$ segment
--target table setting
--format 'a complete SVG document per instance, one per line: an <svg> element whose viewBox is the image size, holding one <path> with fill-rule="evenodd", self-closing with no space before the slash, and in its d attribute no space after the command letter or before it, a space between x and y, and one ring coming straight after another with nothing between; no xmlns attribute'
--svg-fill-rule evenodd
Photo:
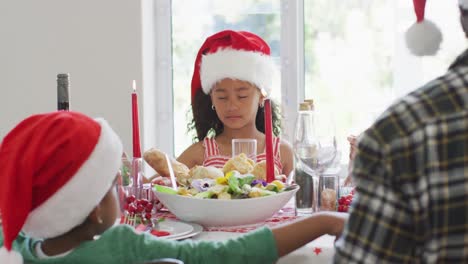
<svg viewBox="0 0 468 264"><path fill-rule="evenodd" d="M138 109L138 100L135 83L133 81L132 109L133 157L124 156L117 187L122 213L118 223L133 226L137 232L148 232L161 239L178 240L191 239L195 241L224 241L255 230L262 227L274 227L298 220L310 214L298 214L297 202L298 193L303 187L294 182L295 170L289 175L278 175L274 168L273 157L271 115L271 108L268 98L265 102L265 144L266 160L257 163L255 159L256 143L254 139L244 140L232 139L233 155L223 168L196 166L190 169L162 151L154 147L142 153L140 143ZM334 236L324 235L280 259L278 263L320 263L331 260L334 253ZM327 197L322 190L321 195L314 189L310 213L322 210L343 211L353 197L347 196L339 197L340 189L336 172L329 177L335 181L329 182L313 181L315 188L321 185L333 191ZM160 175L149 182L145 181L142 171L144 161Z"/></svg>

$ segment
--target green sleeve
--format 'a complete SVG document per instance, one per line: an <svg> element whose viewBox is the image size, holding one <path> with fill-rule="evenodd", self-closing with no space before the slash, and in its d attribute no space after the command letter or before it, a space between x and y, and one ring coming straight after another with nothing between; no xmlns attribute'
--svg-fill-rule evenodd
<svg viewBox="0 0 468 264"><path fill-rule="evenodd" d="M99 239L83 243L65 256L48 259L37 259L34 253L34 244L38 241L19 235L14 244L14 249L20 252L27 263L61 264L76 263L112 263L116 264L141 263L148 260L163 258L175 258L191 264L202 263L206 264L213 263L233 264L266 263L274 263L278 258L275 239L271 231L267 228L262 228L237 238L221 242L207 241L194 241L190 240L176 241L160 239L147 233L138 234L128 226L121 225L110 229L103 233ZM0 236L0 243L3 243L3 236Z"/></svg>
<svg viewBox="0 0 468 264"><path fill-rule="evenodd" d="M135 259L146 259L165 258L169 257L179 259L187 263L210 263L237 264L241 263L245 264L252 263L274 263L278 258L275 241L272 232L267 228L263 228L258 230L244 235L238 238L229 240L223 242L205 241L193 241L189 240L183 241L170 241L162 239L158 239L151 235L128 235L134 237L131 247L132 254Z"/></svg>

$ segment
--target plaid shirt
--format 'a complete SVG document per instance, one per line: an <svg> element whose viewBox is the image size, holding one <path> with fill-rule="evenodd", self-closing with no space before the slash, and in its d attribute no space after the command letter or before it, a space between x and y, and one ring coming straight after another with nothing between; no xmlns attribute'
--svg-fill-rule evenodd
<svg viewBox="0 0 468 264"><path fill-rule="evenodd" d="M358 140L358 153L355 159L352 175L356 184L357 195L350 211L350 216L342 236L336 243L335 263L468 263L468 67L468 49L450 67L446 74L407 95L393 104Z"/></svg>

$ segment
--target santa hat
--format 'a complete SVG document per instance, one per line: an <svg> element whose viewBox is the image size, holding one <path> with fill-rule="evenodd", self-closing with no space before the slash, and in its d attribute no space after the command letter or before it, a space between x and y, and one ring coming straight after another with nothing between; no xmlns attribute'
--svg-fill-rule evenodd
<svg viewBox="0 0 468 264"><path fill-rule="evenodd" d="M23 261L20 254L12 250L12 244L21 229L27 235L34 238L52 238L63 234L82 223L109 190L120 166L122 151L121 141L105 120L101 119L94 120L80 113L60 111L32 116L24 120L13 129L3 140L0 146L0 180L0 205L3 228L4 247L0 248L0 263L6 264L19 263Z"/></svg>
<svg viewBox="0 0 468 264"><path fill-rule="evenodd" d="M415 23L406 31L405 37L407 46L411 52L415 55L420 56L427 56L434 55L439 49L440 45L442 41L442 35L438 27L432 22L426 19L425 18L425 8L426 0L413 0L414 8L417 19Z"/></svg>
<svg viewBox="0 0 468 264"><path fill-rule="evenodd" d="M249 82L255 85L266 95L271 94L272 79L277 70L274 62L270 55L270 48L266 42L258 36L250 32L242 31L225 30L217 33L207 38L198 52L195 63L191 86L192 101L197 91L198 92L201 88L205 94L209 94L214 84L219 81L225 78L229 78L241 80Z"/></svg>

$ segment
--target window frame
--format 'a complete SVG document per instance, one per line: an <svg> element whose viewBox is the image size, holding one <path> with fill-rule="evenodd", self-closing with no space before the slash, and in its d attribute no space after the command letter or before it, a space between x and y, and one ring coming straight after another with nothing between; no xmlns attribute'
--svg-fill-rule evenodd
<svg viewBox="0 0 468 264"><path fill-rule="evenodd" d="M282 122L283 130L282 137L292 143L299 103L304 100L305 89L304 46L304 1L299 1L281 0L281 52L280 56L281 66L281 108L283 117Z"/></svg>
<svg viewBox="0 0 468 264"><path fill-rule="evenodd" d="M173 105L172 40L172 31L171 0L159 0L157 1L147 0L142 1L143 57L143 81L144 97L143 101L144 121L144 141L143 146L147 149L151 147L156 147L171 156L174 156L174 116Z"/></svg>

